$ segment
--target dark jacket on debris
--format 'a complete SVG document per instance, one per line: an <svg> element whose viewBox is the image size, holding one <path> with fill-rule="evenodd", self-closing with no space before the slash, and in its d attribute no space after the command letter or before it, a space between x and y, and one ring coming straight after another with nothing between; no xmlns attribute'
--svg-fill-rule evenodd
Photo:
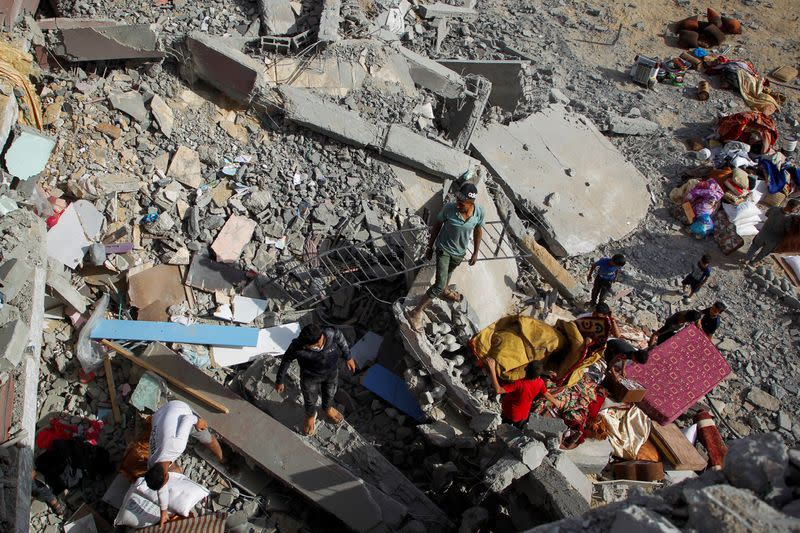
<svg viewBox="0 0 800 533"><path fill-rule="evenodd" d="M316 378L329 376L337 370L338 359L342 358L346 360L351 358L350 349L344 336L339 330L332 328L324 328L323 333L325 337L325 342L322 349L318 351L311 350L301 345L297 338L292 342L283 357L278 370L276 383L280 384L284 383L285 377L292 361L297 360L301 370L301 378Z"/></svg>
<svg viewBox="0 0 800 533"><path fill-rule="evenodd" d="M108 453L103 447L92 445L77 438L68 440L57 440L53 442L51 448L40 455L35 460L35 467L37 471L44 475L46 482L55 494L59 494L66 489L73 488L85 480L93 479L110 471L112 466Z"/></svg>

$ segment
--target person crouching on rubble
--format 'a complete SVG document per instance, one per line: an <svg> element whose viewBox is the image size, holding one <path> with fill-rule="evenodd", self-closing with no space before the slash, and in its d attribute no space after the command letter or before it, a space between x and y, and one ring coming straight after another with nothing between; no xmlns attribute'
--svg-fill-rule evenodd
<svg viewBox="0 0 800 533"><path fill-rule="evenodd" d="M335 424L340 424L343 420L342 414L331 405L338 386L338 359L343 358L350 372L355 372L356 364L350 353L350 349L342 332L333 328L323 328L315 324L309 324L302 329L298 337L292 341L282 358L277 374L275 390L282 394L285 389L284 382L291 362L297 359L300 369L300 386L304 402L305 418L303 433L311 436L315 430L317 398L322 395L322 409L328 419Z"/></svg>
<svg viewBox="0 0 800 533"><path fill-rule="evenodd" d="M699 311L694 310L678 311L668 318L660 329L654 331L649 340L649 347L653 347L666 341L676 334L685 326L691 323L694 323L699 326L702 315Z"/></svg>
<svg viewBox="0 0 800 533"><path fill-rule="evenodd" d="M529 417L533 401L541 394L545 399L559 409L563 407L563 403L556 399L547 391L545 382L542 378L543 368L541 361L534 361L527 366L525 378L512 382L501 384L495 380L495 393L503 395L502 401L501 418L503 423L521 427L526 423ZM490 365L494 364L494 358L486 360Z"/></svg>
<svg viewBox="0 0 800 533"><path fill-rule="evenodd" d="M469 266L474 265L478 260L484 222L484 209L475 203L477 196L477 187L471 183L464 183L458 193L456 202L446 204L438 215L437 221L431 230L425 256L429 261L436 252L436 270L435 281L419 303L408 315L410 326L417 331L421 330L424 310L432 303L433 299L440 297L457 303L464 299L462 295L448 288L449 281L454 271L464 259L471 236L473 244L473 252L469 260Z"/></svg>

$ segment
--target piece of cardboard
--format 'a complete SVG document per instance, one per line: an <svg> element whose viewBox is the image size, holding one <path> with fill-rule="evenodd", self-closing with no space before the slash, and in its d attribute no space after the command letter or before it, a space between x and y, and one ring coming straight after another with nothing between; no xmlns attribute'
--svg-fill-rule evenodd
<svg viewBox="0 0 800 533"><path fill-rule="evenodd" d="M695 218L695 214L692 206L690 202L685 202L682 204L682 208L686 216L689 223L692 224Z"/></svg>
<svg viewBox="0 0 800 533"><path fill-rule="evenodd" d="M170 319L167 310L171 305L178 305L186 301L184 287L181 282L181 273L179 267L174 265L159 265L128 276L128 297L131 305L139 310L138 320L155 321L166 321Z"/></svg>

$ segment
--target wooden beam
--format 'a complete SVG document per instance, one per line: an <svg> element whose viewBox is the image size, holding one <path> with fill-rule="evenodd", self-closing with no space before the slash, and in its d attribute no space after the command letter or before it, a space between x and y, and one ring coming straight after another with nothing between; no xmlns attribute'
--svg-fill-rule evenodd
<svg viewBox="0 0 800 533"><path fill-rule="evenodd" d="M177 378L146 362L137 357L130 351L108 340L104 339L99 342L107 347L131 361L135 364L160 376L183 392L225 414L229 413L229 409L224 405L210 398L202 392L188 386Z"/></svg>
<svg viewBox="0 0 800 533"><path fill-rule="evenodd" d="M116 388L113 376L113 372L109 356L106 356L103 361L106 377L107 384L109 391L109 395L111 403L113 416L115 423L121 423L122 419L116 396Z"/></svg>

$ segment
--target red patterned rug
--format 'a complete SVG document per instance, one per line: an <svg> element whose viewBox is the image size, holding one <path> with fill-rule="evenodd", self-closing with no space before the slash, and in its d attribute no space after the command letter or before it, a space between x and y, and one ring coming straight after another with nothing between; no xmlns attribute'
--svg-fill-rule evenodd
<svg viewBox="0 0 800 533"><path fill-rule="evenodd" d="M671 423L709 392L731 372L729 365L714 345L701 330L694 325L690 325L668 340L652 349L648 361L645 365L633 364L628 368L626 375L642 384L647 390L643 400L637 404L651 419L663 425Z"/></svg>

